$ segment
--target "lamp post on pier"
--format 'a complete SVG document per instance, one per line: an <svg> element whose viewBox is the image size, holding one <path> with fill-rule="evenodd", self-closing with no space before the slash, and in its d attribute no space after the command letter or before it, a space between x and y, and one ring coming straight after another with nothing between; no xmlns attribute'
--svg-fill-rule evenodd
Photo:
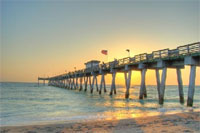
<svg viewBox="0 0 200 133"><path fill-rule="evenodd" d="M128 52L128 57L130 57L130 50L128 49L125 50Z"/></svg>

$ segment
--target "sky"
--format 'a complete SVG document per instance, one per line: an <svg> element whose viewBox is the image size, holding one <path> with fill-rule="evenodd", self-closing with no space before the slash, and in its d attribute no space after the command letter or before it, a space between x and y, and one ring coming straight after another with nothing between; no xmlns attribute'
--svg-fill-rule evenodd
<svg viewBox="0 0 200 133"><path fill-rule="evenodd" d="M181 45L198 42L200 38L199 31L199 22L200 18L199 9L200 5L198 0L145 0L57 0L2 0L0 4L1 8L1 14L0 18L1 25L0 29L1 33L1 59L0 63L1 71L0 82L37 82L37 77L52 76L75 70L73 68L80 69L85 68L84 63L94 59L107 62L107 57L101 54L101 50L105 49L108 50L108 60L111 61L115 58L120 59L128 56L126 49L130 49L130 53L131 57L141 53L150 53L156 50L168 48L173 49ZM177 84L176 73L175 69L169 69L167 73L167 84ZM155 72L148 69L146 79L147 84L156 84ZM183 83L187 85L188 83L190 66L182 70ZM132 84L140 84L140 72L132 71ZM117 74L117 83L124 84L124 74ZM196 84L200 86L200 68L197 68ZM111 76L109 74L106 78L107 82L110 83Z"/></svg>

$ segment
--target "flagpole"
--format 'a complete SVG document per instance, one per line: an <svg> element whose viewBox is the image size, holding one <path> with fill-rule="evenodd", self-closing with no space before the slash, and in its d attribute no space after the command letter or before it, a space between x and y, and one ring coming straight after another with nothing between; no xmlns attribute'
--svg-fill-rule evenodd
<svg viewBox="0 0 200 133"><path fill-rule="evenodd" d="M130 57L130 50L128 49L125 50L128 52L128 57Z"/></svg>

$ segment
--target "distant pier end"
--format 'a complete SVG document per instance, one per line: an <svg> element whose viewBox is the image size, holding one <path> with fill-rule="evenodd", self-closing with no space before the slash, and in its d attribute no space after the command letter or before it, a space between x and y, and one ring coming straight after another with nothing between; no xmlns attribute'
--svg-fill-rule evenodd
<svg viewBox="0 0 200 133"><path fill-rule="evenodd" d="M131 84L131 77L132 71L141 71L141 82L139 95L139 99L143 99L147 97L147 92L145 80L145 76L148 69L152 69L155 70L156 79L157 83L157 89L159 100L159 105L164 103L165 86L167 75L167 69L170 68L176 69L178 87L177 89L179 93L180 103L184 103L184 99L183 86L182 80L181 69L184 69L185 65L189 65L190 67L189 84L188 91L187 106L193 106L193 100L195 89L196 67L200 67L200 41L195 43L189 44L177 47L176 49L165 49L154 51L150 54L146 53L140 54L133 57L128 57L121 59L116 60L106 63L100 64L100 61L93 60L86 63L85 62L86 68L84 69L66 73L52 77L44 78L38 77L38 85L40 80L43 80L43 84L45 84L45 81L48 80L48 84L52 86L60 87L70 89L77 89L87 91L88 85L92 94L95 87L98 93L101 95L102 89L107 92L106 88L105 75L110 74L112 75L112 79L110 91L110 95L116 94L116 90L115 79L117 73L124 73L126 90L125 94L125 98L129 98L129 91ZM100 86L98 87L97 76L101 76ZM160 76L159 70L162 70L161 79Z"/></svg>
<svg viewBox="0 0 200 133"><path fill-rule="evenodd" d="M45 82L46 80L49 81L49 77L47 78L38 77L38 87L39 85L39 81L42 80L43 81L43 85L45 85Z"/></svg>

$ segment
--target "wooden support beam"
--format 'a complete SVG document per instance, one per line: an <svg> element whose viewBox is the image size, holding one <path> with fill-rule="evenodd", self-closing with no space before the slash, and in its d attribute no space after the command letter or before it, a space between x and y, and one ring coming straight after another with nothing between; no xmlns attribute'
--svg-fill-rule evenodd
<svg viewBox="0 0 200 133"><path fill-rule="evenodd" d="M70 79L72 78L68 78L68 85L67 89L71 88L70 87L70 84L71 80Z"/></svg>
<svg viewBox="0 0 200 133"><path fill-rule="evenodd" d="M63 84L62 87L65 88L65 79L62 80Z"/></svg>
<svg viewBox="0 0 200 133"><path fill-rule="evenodd" d="M85 90L83 91L87 91L87 86L88 80L88 76L86 76L84 80Z"/></svg>
<svg viewBox="0 0 200 133"><path fill-rule="evenodd" d="M76 77L74 77L74 87L73 87L76 91Z"/></svg>
<svg viewBox="0 0 200 133"><path fill-rule="evenodd" d="M144 83L144 96L143 94L144 98L147 98L147 94L146 85L146 80Z"/></svg>
<svg viewBox="0 0 200 133"><path fill-rule="evenodd" d="M158 98L160 99L160 76L159 69L157 69L155 70L156 74L156 78L157 84Z"/></svg>
<svg viewBox="0 0 200 133"><path fill-rule="evenodd" d="M104 74L103 79L104 91L105 94L107 92L106 87L105 76Z"/></svg>
<svg viewBox="0 0 200 133"><path fill-rule="evenodd" d="M116 88L115 83L116 71L113 71L112 76L112 82L111 86L110 97L113 93L113 90L115 95L116 93Z"/></svg>
<svg viewBox="0 0 200 133"><path fill-rule="evenodd" d="M75 75L74 80L74 89L76 90L77 81L77 77Z"/></svg>
<svg viewBox="0 0 200 133"><path fill-rule="evenodd" d="M66 82L65 78L64 80L63 78L63 88L65 88Z"/></svg>
<svg viewBox="0 0 200 133"><path fill-rule="evenodd" d="M195 65L191 65L190 74L189 82L188 97L187 102L187 106L193 106L193 100L195 89L195 85L196 71L196 66Z"/></svg>
<svg viewBox="0 0 200 133"><path fill-rule="evenodd" d="M165 87L166 80L167 74L167 69L165 66L162 71L162 76L160 88L160 95L159 104L163 104L164 103L164 99Z"/></svg>
<svg viewBox="0 0 200 133"><path fill-rule="evenodd" d="M101 77L100 88L99 93L100 95L103 87L104 87L104 92L106 92L106 86L105 79L105 75L106 74L102 73Z"/></svg>
<svg viewBox="0 0 200 133"><path fill-rule="evenodd" d="M76 80L75 89L78 89L78 77L76 75Z"/></svg>
<svg viewBox="0 0 200 133"><path fill-rule="evenodd" d="M63 88L65 88L65 83L66 85L65 81L67 80L63 79Z"/></svg>
<svg viewBox="0 0 200 133"><path fill-rule="evenodd" d="M72 79L72 85L71 89L74 89L75 85L74 76Z"/></svg>
<svg viewBox="0 0 200 133"><path fill-rule="evenodd" d="M146 94L145 90L146 92L145 78L146 73L146 69L142 69L141 74L141 81L140 92L139 99L143 99L144 96L145 98L145 92Z"/></svg>
<svg viewBox="0 0 200 133"><path fill-rule="evenodd" d="M69 81L69 88L67 89L71 89L71 86L72 80L70 76Z"/></svg>
<svg viewBox="0 0 200 133"><path fill-rule="evenodd" d="M69 78L69 88L67 89L71 89L72 80L73 79Z"/></svg>
<svg viewBox="0 0 200 133"><path fill-rule="evenodd" d="M93 93L94 84L96 80L96 75L94 73L93 76L91 88L91 93Z"/></svg>
<svg viewBox="0 0 200 133"><path fill-rule="evenodd" d="M82 86L82 81L83 77L80 77L80 87L79 91L81 91L83 87Z"/></svg>
<svg viewBox="0 0 200 133"><path fill-rule="evenodd" d="M176 68L177 75L178 87L179 91L180 103L184 103L184 98L183 85L181 73L181 69L180 68Z"/></svg>
<svg viewBox="0 0 200 133"><path fill-rule="evenodd" d="M66 87L65 88L67 89L69 85L69 80L70 79L66 78Z"/></svg>
<svg viewBox="0 0 200 133"><path fill-rule="evenodd" d="M90 90L92 89L92 85L91 76L89 76L89 80Z"/></svg>
<svg viewBox="0 0 200 133"><path fill-rule="evenodd" d="M71 89L73 89L73 80L74 80L72 76L71 81Z"/></svg>
<svg viewBox="0 0 200 133"><path fill-rule="evenodd" d="M96 89L98 93L98 83L97 76L95 76L96 85Z"/></svg>
<svg viewBox="0 0 200 133"><path fill-rule="evenodd" d="M66 88L66 79L64 77L63 82L64 80L64 84L63 88Z"/></svg>
<svg viewBox="0 0 200 133"><path fill-rule="evenodd" d="M101 92L103 84L103 78L104 74L103 72L101 76L100 87L99 93L101 96Z"/></svg>
<svg viewBox="0 0 200 133"><path fill-rule="evenodd" d="M101 96L101 92L103 85L103 81L104 73L102 73L101 75L100 88L99 93Z"/></svg>
<svg viewBox="0 0 200 133"><path fill-rule="evenodd" d="M76 91L76 87L77 83L75 82L77 82L77 78L75 76L74 79L74 88Z"/></svg>
<svg viewBox="0 0 200 133"><path fill-rule="evenodd" d="M125 97L126 99L129 98L129 90L131 82L131 73L132 73L130 69L129 71L124 73L125 78L125 82L126 90ZM127 78L127 74L128 72L128 76Z"/></svg>

